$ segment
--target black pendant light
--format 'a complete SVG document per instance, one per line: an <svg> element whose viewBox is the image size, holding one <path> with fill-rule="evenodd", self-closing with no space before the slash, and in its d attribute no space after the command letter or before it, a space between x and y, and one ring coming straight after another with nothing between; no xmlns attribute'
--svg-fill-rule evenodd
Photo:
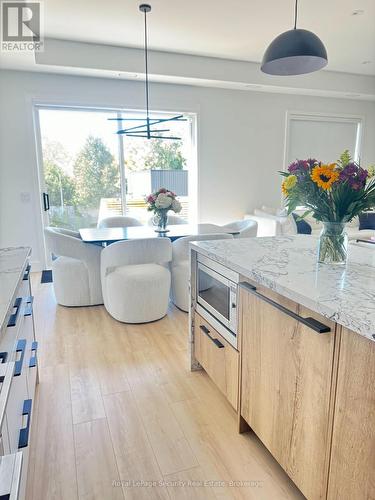
<svg viewBox="0 0 375 500"><path fill-rule="evenodd" d="M151 10L151 6L148 4L140 4L139 9L144 15L144 41L145 63L145 86L146 108L146 118L109 118L109 120L120 121L124 123L139 122L144 122L144 123L119 130L115 133L122 135L125 135L129 137L135 137L151 139L178 140L182 138L168 135L160 135L160 133L169 132L171 129L165 128L153 128L155 125L162 124L162 127L169 122L176 122L187 121L182 115L178 115L168 118L164 118L150 117L149 102L149 86L148 63L148 48L147 25L147 15Z"/></svg>
<svg viewBox="0 0 375 500"><path fill-rule="evenodd" d="M273 75L279 75L283 76L305 74L320 70L328 64L327 53L324 45L317 35L310 31L302 29L297 29L297 22L298 0L295 0L295 16L294 29L285 32L276 37L268 47L264 55L261 66L261 70L265 73Z"/></svg>

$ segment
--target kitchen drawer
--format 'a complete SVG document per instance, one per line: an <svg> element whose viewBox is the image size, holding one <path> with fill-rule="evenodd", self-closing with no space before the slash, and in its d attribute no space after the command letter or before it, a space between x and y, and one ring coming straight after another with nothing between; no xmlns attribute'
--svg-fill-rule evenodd
<svg viewBox="0 0 375 500"><path fill-rule="evenodd" d="M195 313L195 327L194 331L195 349L195 357L208 374L213 381L223 393L236 411L238 407L239 359L239 353L206 321L199 314Z"/></svg>
<svg viewBox="0 0 375 500"><path fill-rule="evenodd" d="M6 410L6 419L8 430L10 449L12 453L18 450L20 430L23 426L23 419L24 421L23 411L24 401L28 399L27 379L25 374L18 377L13 377L12 386L9 397Z"/></svg>
<svg viewBox="0 0 375 500"><path fill-rule="evenodd" d="M25 297L31 295L30 273L31 269L31 265L27 264L24 274L23 279L20 283L18 290L18 294L19 296L23 296Z"/></svg>
<svg viewBox="0 0 375 500"><path fill-rule="evenodd" d="M0 352L4 352L8 353L7 357L7 361L14 361L14 352L16 343L22 329L23 323L25 318L24 314L25 310L25 300L19 295L15 300L13 310L8 322L8 326L5 330L4 335L0 343Z"/></svg>
<svg viewBox="0 0 375 500"><path fill-rule="evenodd" d="M32 340L27 343L27 349L25 359L25 368L26 373L28 394L29 398L33 399L34 397L37 378L37 357L38 343Z"/></svg>
<svg viewBox="0 0 375 500"><path fill-rule="evenodd" d="M20 491L22 473L25 471L25 466L23 462L23 455L22 452L11 454L0 457L0 499L17 500L21 500Z"/></svg>
<svg viewBox="0 0 375 500"><path fill-rule="evenodd" d="M2 447L1 454L5 454L11 452L8 429L6 415L9 399L11 392L13 380L14 366L14 362L8 363L0 364L0 423Z"/></svg>

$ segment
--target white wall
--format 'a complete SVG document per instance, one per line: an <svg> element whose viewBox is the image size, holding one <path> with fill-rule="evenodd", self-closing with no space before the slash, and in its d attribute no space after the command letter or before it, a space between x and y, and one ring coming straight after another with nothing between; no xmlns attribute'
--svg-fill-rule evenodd
<svg viewBox="0 0 375 500"><path fill-rule="evenodd" d="M361 101L240 91L162 84L151 84L151 100L153 109L198 112L198 212L200 221L223 222L238 218L260 204L277 206L280 201L280 184L277 172L283 165L285 133L285 119L287 110L340 113L363 116L365 120L362 154L363 163L375 162L375 103ZM41 265L43 260L42 229L37 175L36 154L32 108L33 99L46 103L62 103L87 105L142 108L144 103L143 85L137 82L39 73L8 71L0 71L0 246L17 245L32 245L35 268ZM30 193L30 200L25 199L23 193Z"/></svg>

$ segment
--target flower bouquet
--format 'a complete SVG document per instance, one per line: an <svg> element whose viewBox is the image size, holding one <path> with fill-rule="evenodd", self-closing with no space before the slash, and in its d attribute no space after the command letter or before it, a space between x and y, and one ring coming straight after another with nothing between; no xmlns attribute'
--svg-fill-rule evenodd
<svg viewBox="0 0 375 500"><path fill-rule="evenodd" d="M157 227L156 231L162 233L169 232L166 228L168 220L168 212L171 210L176 213L180 212L182 207L181 204L177 198L175 193L165 188L160 188L159 190L147 196L146 199L147 207L148 211L154 212L153 222Z"/></svg>
<svg viewBox="0 0 375 500"><path fill-rule="evenodd" d="M319 262L342 264L346 262L347 254L347 236L345 232L345 224L363 212L372 209L375 205L375 168L370 166L368 170L363 169L359 163L353 161L347 149L336 163L324 164L316 159L298 160L290 164L286 172L279 172L285 178L282 184L282 191L285 197L285 202L289 215L299 206L304 206L307 210L301 217L311 214L317 220L323 222L323 228L320 238L318 256Z"/></svg>

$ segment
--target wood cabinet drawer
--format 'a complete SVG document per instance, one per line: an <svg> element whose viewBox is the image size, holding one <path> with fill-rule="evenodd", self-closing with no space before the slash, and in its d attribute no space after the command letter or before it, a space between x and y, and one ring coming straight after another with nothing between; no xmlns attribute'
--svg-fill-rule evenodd
<svg viewBox="0 0 375 500"><path fill-rule="evenodd" d="M239 354L213 327L198 314L196 312L195 317L195 356L210 377L227 398L233 407L237 410L238 406L238 384Z"/></svg>
<svg viewBox="0 0 375 500"><path fill-rule="evenodd" d="M265 445L306 497L310 500L325 498L329 463L329 448L332 425L332 399L334 391L334 372L335 324L328 320L290 301L262 291L240 288L240 306L242 321L241 415Z"/></svg>

